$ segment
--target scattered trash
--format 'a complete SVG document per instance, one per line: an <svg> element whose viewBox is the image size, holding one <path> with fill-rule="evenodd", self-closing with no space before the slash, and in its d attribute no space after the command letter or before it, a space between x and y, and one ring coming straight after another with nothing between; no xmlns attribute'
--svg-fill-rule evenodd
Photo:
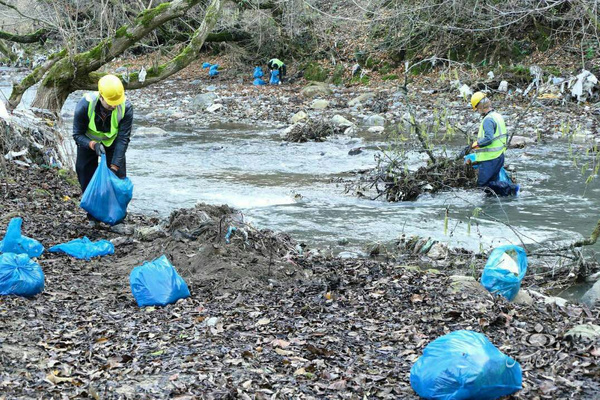
<svg viewBox="0 0 600 400"><path fill-rule="evenodd" d="M103 154L99 165L83 195L80 203L81 207L97 219L110 225L114 225L120 222L125 218L128 205L132 197L133 191L133 184L129 178L120 179L108 168L105 154Z"/></svg>
<svg viewBox="0 0 600 400"><path fill-rule="evenodd" d="M256 78L255 80L254 78L253 84L256 85L265 85L268 83L266 82L260 78Z"/></svg>
<svg viewBox="0 0 600 400"><path fill-rule="evenodd" d="M0 256L0 295L16 295L26 297L30 297L42 292L44 288L44 282L45 278L41 267L27 256L27 254L5 253Z"/></svg>
<svg viewBox="0 0 600 400"><path fill-rule="evenodd" d="M460 97L467 98L471 95L473 94L473 93L469 86L465 84L464 84L459 88L460 96Z"/></svg>
<svg viewBox="0 0 600 400"><path fill-rule="evenodd" d="M146 262L142 265L134 268L130 275L130 286L134 297L139 307L152 306L163 306L174 303L180 299L189 297L190 293L187 285L170 262L165 255L164 255L150 262Z"/></svg>
<svg viewBox="0 0 600 400"><path fill-rule="evenodd" d="M522 389L522 371L519 363L501 352L481 333L464 330L458 330L450 333L434 340L425 347L423 354L410 369L410 382L412 387L419 396L428 399L481 399L491 400L503 397Z"/></svg>
<svg viewBox="0 0 600 400"><path fill-rule="evenodd" d="M89 260L94 257L114 254L114 245L110 241L104 240L100 240L96 242L92 242L86 237L70 240L69 242L53 246L49 250L49 252L64 253L79 259Z"/></svg>
<svg viewBox="0 0 600 400"><path fill-rule="evenodd" d="M232 235L237 229L236 227L232 226L230 226L227 231L227 232L225 236L225 241L228 245L230 243L230 239Z"/></svg>
<svg viewBox="0 0 600 400"><path fill-rule="evenodd" d="M494 78L495 76L494 72L493 71L489 71L487 75L488 79L490 79L490 80Z"/></svg>
<svg viewBox="0 0 600 400"><path fill-rule="evenodd" d="M147 73L144 67L142 67L138 75L138 81L141 83L143 83L145 80Z"/></svg>
<svg viewBox="0 0 600 400"><path fill-rule="evenodd" d="M590 98L593 94L591 89L599 82L596 76L590 72L586 70L582 70L582 72L575 77L569 81L569 87L571 91L571 95L577 98L577 101L582 102L587 100L589 94Z"/></svg>
<svg viewBox="0 0 600 400"><path fill-rule="evenodd" d="M265 75L264 74L261 67L260 66L256 66L253 74L253 78L261 78Z"/></svg>
<svg viewBox="0 0 600 400"><path fill-rule="evenodd" d="M27 254L29 258L38 257L43 253L44 249L43 245L37 240L21 235L22 218L16 217L11 219L8 225L5 237L0 243L0 252L3 253Z"/></svg>
<svg viewBox="0 0 600 400"><path fill-rule="evenodd" d="M219 64L213 64L215 65L211 65L209 69L209 76L216 76L218 75L220 71L218 71Z"/></svg>
<svg viewBox="0 0 600 400"><path fill-rule="evenodd" d="M279 76L279 70L273 70L272 72L271 70L271 75L269 83L272 85L280 84L281 82Z"/></svg>
<svg viewBox="0 0 600 400"><path fill-rule="evenodd" d="M499 85L497 90L500 92L506 93L508 90L508 82L504 80L502 80Z"/></svg>
<svg viewBox="0 0 600 400"><path fill-rule="evenodd" d="M524 277L527 270L527 258L524 249L518 246L512 245L504 245L496 248L492 251L484 268L481 280L482 285L490 292L500 294L509 300L513 300L520 288L521 282Z"/></svg>
<svg viewBox="0 0 600 400"><path fill-rule="evenodd" d="M211 66L212 65L208 62L204 62L202 65L202 69L210 68Z"/></svg>

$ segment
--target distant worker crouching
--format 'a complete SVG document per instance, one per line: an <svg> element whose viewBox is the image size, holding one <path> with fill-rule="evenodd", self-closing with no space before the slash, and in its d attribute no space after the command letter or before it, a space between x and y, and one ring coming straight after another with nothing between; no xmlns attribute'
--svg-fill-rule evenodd
<svg viewBox="0 0 600 400"><path fill-rule="evenodd" d="M279 72L279 76L280 82L283 82L284 77L286 73L286 65L280 60L276 58L275 58L268 60L267 66L271 72L272 71L276 70Z"/></svg>
<svg viewBox="0 0 600 400"><path fill-rule="evenodd" d="M504 165L504 156L507 146L507 130L503 117L498 113L492 109L492 103L485 93L481 92L475 92L471 98L471 104L474 111L478 111L483 118L478 133L477 139L471 146L472 154L465 156L465 162L469 163L473 162L478 164L478 186L489 189L499 196L517 195L521 186L501 180L499 175L501 170Z"/></svg>
<svg viewBox="0 0 600 400"><path fill-rule="evenodd" d="M77 144L76 171L83 194L90 182L98 166L98 157L102 154L106 154L107 163L112 171L120 178L126 178L126 160L125 156L130 140L133 118L133 108L130 102L126 100L124 87L120 79L114 75L105 75L98 82L98 92L86 94L77 104L74 115L73 128L73 137ZM88 214L88 219L93 220L92 216Z"/></svg>

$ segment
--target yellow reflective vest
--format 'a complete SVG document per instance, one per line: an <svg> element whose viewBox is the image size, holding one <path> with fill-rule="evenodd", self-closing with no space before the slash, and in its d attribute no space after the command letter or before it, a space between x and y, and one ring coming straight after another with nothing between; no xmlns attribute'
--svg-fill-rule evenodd
<svg viewBox="0 0 600 400"><path fill-rule="evenodd" d="M507 132L504 120L500 114L494 111L492 111L485 116L480 125L478 136L478 140L485 137L484 126L484 121L488 118L492 118L496 125L496 129L492 141L489 145L479 148L473 150L476 156L475 162L480 162L495 159L504 153L506 149L507 137Z"/></svg>
<svg viewBox="0 0 600 400"><path fill-rule="evenodd" d="M99 93L97 92L92 94L86 94L85 99L89 102L88 111L88 115L89 121L86 136L93 141L100 142L106 147L110 147L114 141L118 133L120 121L123 119L125 112L125 102L116 107L112 112L111 117L111 125L110 132L101 132L96 128L95 119L95 110L99 97Z"/></svg>

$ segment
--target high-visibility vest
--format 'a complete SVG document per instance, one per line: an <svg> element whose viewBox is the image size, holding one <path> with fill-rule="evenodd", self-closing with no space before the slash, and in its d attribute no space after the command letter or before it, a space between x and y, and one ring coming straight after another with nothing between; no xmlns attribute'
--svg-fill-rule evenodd
<svg viewBox="0 0 600 400"><path fill-rule="evenodd" d="M122 103L113 110L111 116L111 125L110 132L101 132L96 128L95 119L95 110L99 97L99 93L97 92L92 94L86 94L85 99L89 102L88 111L88 115L89 121L86 136L93 141L100 142L107 147L111 146L115 139L118 133L120 121L123 119L125 111L125 103Z"/></svg>
<svg viewBox="0 0 600 400"><path fill-rule="evenodd" d="M506 150L507 134L505 123L502 117L499 113L492 111L484 117L479 128L478 139L481 139L485 137L484 126L484 121L488 118L493 119L496 124L496 130L495 130L492 142L488 145L480 148L472 149L476 156L475 162L489 161L496 158L503 154Z"/></svg>
<svg viewBox="0 0 600 400"><path fill-rule="evenodd" d="M269 61L269 64L273 64L277 66L278 70L284 64L281 60L274 58Z"/></svg>

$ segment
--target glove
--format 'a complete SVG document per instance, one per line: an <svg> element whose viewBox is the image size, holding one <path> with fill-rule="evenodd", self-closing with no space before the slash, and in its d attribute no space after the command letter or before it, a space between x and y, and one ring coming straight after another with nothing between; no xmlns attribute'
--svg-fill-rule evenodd
<svg viewBox="0 0 600 400"><path fill-rule="evenodd" d="M474 154L470 154L463 157L464 159L464 164L472 164L476 159L476 155Z"/></svg>
<svg viewBox="0 0 600 400"><path fill-rule="evenodd" d="M475 140L471 146L471 148L472 148L474 149L479 147L478 144L477 140L476 142Z"/></svg>
<svg viewBox="0 0 600 400"><path fill-rule="evenodd" d="M97 156L101 156L101 154L105 154L105 149L102 143L96 142L95 147L94 145L94 149L95 151Z"/></svg>

